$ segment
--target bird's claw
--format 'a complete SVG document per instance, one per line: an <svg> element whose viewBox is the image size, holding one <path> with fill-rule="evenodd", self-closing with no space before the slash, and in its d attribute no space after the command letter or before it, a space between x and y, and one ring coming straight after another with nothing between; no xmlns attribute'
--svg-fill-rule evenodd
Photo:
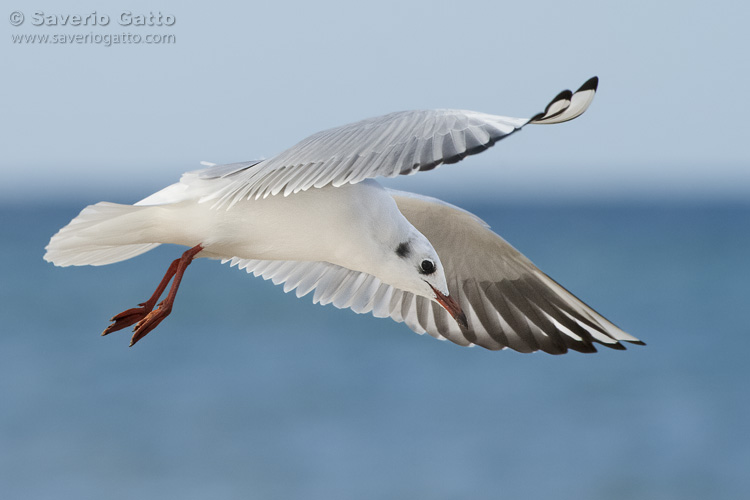
<svg viewBox="0 0 750 500"><path fill-rule="evenodd" d="M106 328L102 333L103 337L113 332L118 331L141 321L148 316L148 314L152 312L153 306L150 306L146 303L141 303L138 307L129 309L116 315L110 319L113 323Z"/></svg>
<svg viewBox="0 0 750 500"><path fill-rule="evenodd" d="M134 333L129 344L131 347L137 343L141 339L154 329L168 316L171 311L171 308L163 308L164 302L163 302L158 305L157 309L149 312L140 320L134 329Z"/></svg>

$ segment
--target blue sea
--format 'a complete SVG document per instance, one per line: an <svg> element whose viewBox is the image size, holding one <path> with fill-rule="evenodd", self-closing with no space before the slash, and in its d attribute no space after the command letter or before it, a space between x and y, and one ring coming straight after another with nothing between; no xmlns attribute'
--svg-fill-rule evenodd
<svg viewBox="0 0 750 500"><path fill-rule="evenodd" d="M740 499L750 493L750 324L750 205L715 202L482 204L452 200L479 215L547 273L623 329L648 343L627 350L557 356L466 348L415 334L402 324L310 303L234 268L201 259L188 268L172 315L136 346L128 349L129 330L100 337L109 317L148 298L168 265L183 249L165 246L128 262L103 267L57 268L41 260L49 237L94 199L35 206L6 204L0 207L0 300L0 497L10 499L385 499Z"/></svg>

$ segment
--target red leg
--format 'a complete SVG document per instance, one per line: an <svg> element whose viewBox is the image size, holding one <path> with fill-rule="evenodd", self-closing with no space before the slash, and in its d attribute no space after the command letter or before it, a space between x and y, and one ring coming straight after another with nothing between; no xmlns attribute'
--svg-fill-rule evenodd
<svg viewBox="0 0 750 500"><path fill-rule="evenodd" d="M196 254L204 248L199 244L183 253L181 257L172 262L154 293L146 302L139 304L140 307L129 309L115 316L110 320L115 322L105 329L102 335L106 335L137 323L130 345L132 346L158 325L170 313L183 275L187 267L192 261ZM153 310L157 301L162 294L174 276L174 281L165 300L160 303L155 311Z"/></svg>
<svg viewBox="0 0 750 500"><path fill-rule="evenodd" d="M110 321L114 322L103 331L102 336L105 336L113 332L120 330L136 323L145 317L155 306L157 301L164 291L177 270L180 259L178 258L172 262L160 283L154 293L146 302L139 304L140 307L129 309L112 317Z"/></svg>

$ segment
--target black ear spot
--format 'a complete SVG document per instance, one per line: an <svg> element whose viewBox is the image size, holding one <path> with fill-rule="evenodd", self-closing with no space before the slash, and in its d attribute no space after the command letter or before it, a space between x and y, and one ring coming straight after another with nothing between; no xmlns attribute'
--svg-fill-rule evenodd
<svg viewBox="0 0 750 500"><path fill-rule="evenodd" d="M395 252L399 257L403 258L407 257L410 253L411 251L408 242L401 242L397 247L395 251Z"/></svg>
<svg viewBox="0 0 750 500"><path fill-rule="evenodd" d="M436 271L436 267L434 262L428 259L426 259L421 262L420 268L420 272L423 274L428 275L433 273Z"/></svg>

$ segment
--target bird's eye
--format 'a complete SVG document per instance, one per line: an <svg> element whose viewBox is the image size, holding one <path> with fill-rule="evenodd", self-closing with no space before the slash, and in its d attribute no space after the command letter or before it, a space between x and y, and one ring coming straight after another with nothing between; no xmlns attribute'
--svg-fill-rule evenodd
<svg viewBox="0 0 750 500"><path fill-rule="evenodd" d="M434 273L436 269L435 263L428 259L426 259L421 262L421 267L420 271L424 274L428 275Z"/></svg>

